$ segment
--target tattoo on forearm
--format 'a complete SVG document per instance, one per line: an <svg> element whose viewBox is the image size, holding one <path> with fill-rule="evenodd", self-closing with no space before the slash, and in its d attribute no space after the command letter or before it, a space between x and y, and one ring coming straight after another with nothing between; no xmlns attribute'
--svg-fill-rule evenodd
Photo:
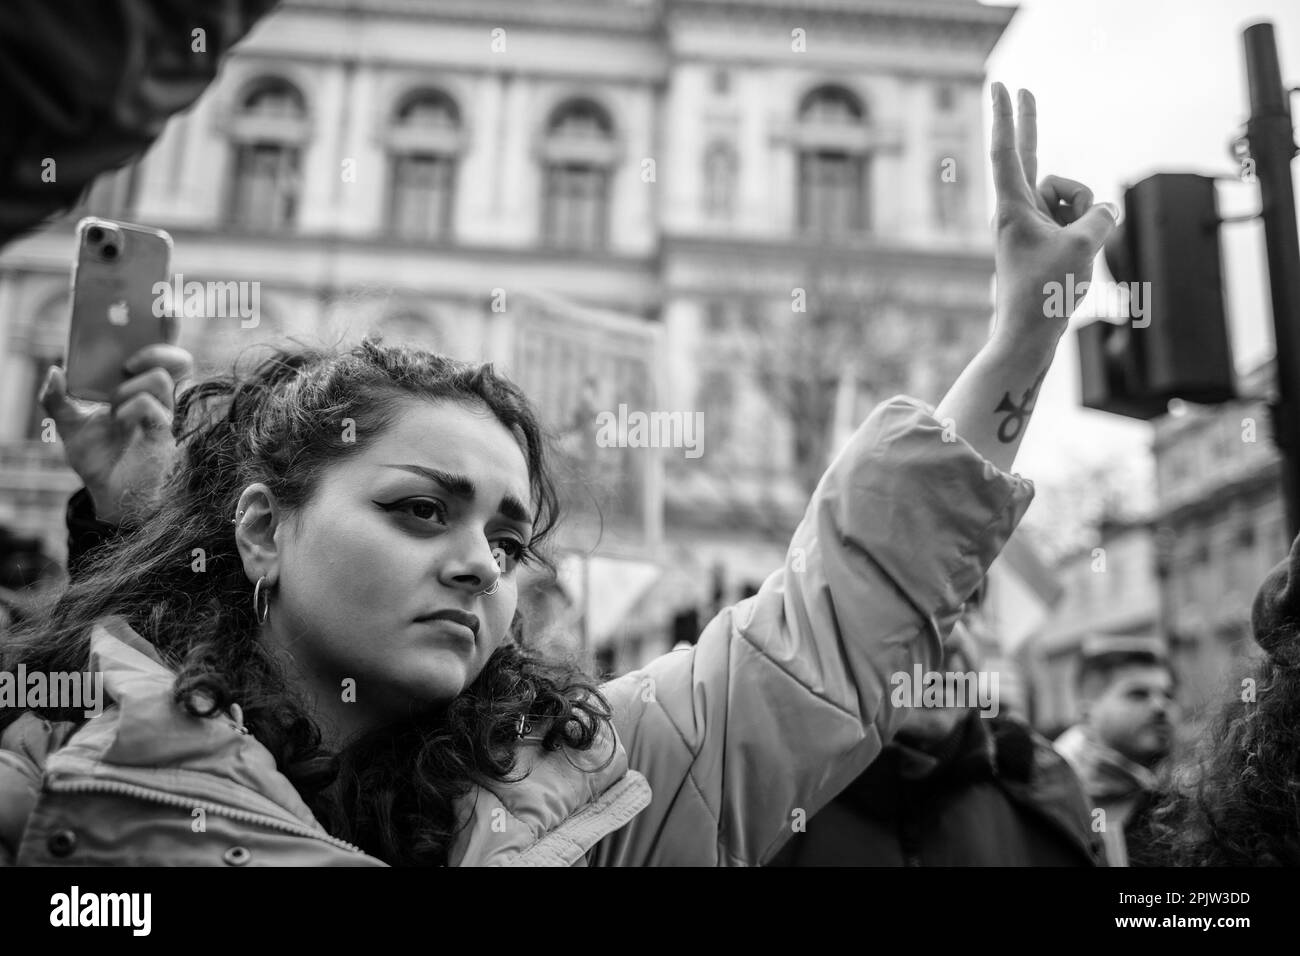
<svg viewBox="0 0 1300 956"><path fill-rule="evenodd" d="M1005 444L1014 442L1020 435L1026 421L1033 410L1037 391L1046 375L1048 369L1044 369L1030 387L1024 392L1020 403L1016 404L1012 398L1010 392L1006 392L996 408L994 413L1007 413L1007 417L1000 423L997 434L999 440Z"/></svg>

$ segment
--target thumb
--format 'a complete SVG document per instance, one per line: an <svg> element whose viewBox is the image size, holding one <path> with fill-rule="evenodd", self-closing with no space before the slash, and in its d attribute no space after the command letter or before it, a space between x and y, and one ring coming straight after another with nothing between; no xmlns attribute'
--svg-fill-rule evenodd
<svg viewBox="0 0 1300 956"><path fill-rule="evenodd" d="M1086 237L1094 254L1101 249L1105 242L1117 227L1119 215L1118 208L1114 203L1104 202L1092 206L1077 220L1066 227L1067 231Z"/></svg>
<svg viewBox="0 0 1300 956"><path fill-rule="evenodd" d="M75 405L67 394L65 373L59 366L51 366L42 385L38 398L42 407L53 420L61 434L78 425L87 417L87 413Z"/></svg>

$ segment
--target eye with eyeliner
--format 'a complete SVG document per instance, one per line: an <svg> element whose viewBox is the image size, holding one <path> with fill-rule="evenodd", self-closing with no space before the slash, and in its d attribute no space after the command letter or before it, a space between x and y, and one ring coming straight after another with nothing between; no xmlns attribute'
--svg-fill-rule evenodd
<svg viewBox="0 0 1300 956"><path fill-rule="evenodd" d="M430 518L437 517L440 524L446 525L447 521L447 509L445 504L437 499L426 497L408 497L389 503L376 500L375 504L388 514L408 515L420 523L427 523ZM425 516L417 515L414 510L417 506L431 508L434 513Z"/></svg>
<svg viewBox="0 0 1300 956"><path fill-rule="evenodd" d="M432 518L437 518L437 526L446 526L448 522L448 513L446 505L438 499L422 496L413 496L391 502L375 501L375 505L387 513L410 519L406 524L429 525ZM533 549L527 544L512 536L498 536L490 540L494 560L502 573L509 573L518 565L531 563L535 556ZM416 513L417 508L431 509L432 514L421 515Z"/></svg>
<svg viewBox="0 0 1300 956"><path fill-rule="evenodd" d="M498 545L493 547L493 557L501 573L509 573L518 565L531 563L535 555L532 549L526 544L512 537L494 539L494 541L503 542L508 546L508 550L502 548ZM498 551L503 551L508 563L504 562L496 556Z"/></svg>

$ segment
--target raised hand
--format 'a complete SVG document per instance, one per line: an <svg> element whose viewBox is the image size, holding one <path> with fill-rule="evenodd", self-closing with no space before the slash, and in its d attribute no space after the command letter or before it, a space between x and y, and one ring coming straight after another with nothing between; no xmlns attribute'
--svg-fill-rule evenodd
<svg viewBox="0 0 1300 956"><path fill-rule="evenodd" d="M1056 282L1067 288L1067 276L1073 275L1074 287L1091 279L1095 257L1117 224L1118 208L1108 203L1093 205L1093 193L1082 183L1050 175L1035 189L1037 170L1037 123L1035 99L1026 89L1019 92L1019 125L1014 121L1009 93L1000 82L992 86L993 110L991 157L997 204L994 221L997 282L997 321L993 335L1011 343L1026 336L1059 338L1076 303L1068 301L1065 317L1048 316L1044 286Z"/></svg>
<svg viewBox="0 0 1300 956"><path fill-rule="evenodd" d="M1090 282L1095 256L1116 225L1118 210L1093 204L1091 191L1079 183L1051 175L1035 190L1037 134L1035 101L1027 91L1020 92L1020 122L1017 130L1008 93L1002 83L993 84L993 123L991 155L997 199L995 220L997 285L997 316L992 337L962 373L937 408L934 416L975 448L988 461L1005 472L1012 467L1067 320L1045 309L1048 283ZM1066 302L1069 312L1076 303Z"/></svg>
<svg viewBox="0 0 1300 956"><path fill-rule="evenodd" d="M66 461L82 480L90 494L98 517L111 523L131 523L144 517L150 510L177 450L171 429L177 383L192 371L191 354L173 344L153 344L138 351L125 364L126 371L134 375L116 389L109 404L82 401L68 396L64 371L56 366L49 368L39 400L54 422L64 445Z"/></svg>

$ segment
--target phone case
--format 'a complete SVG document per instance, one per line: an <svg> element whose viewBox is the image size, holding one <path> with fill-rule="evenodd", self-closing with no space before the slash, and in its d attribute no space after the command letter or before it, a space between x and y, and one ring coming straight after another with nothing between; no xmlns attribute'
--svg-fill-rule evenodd
<svg viewBox="0 0 1300 956"><path fill-rule="evenodd" d="M145 346L166 341L165 300L155 292L155 284L170 282L171 237L163 230L90 217L80 221L77 230L78 252L72 275L71 315L66 368L69 395L79 398L106 402L117 387L128 378L122 366L126 359Z"/></svg>

